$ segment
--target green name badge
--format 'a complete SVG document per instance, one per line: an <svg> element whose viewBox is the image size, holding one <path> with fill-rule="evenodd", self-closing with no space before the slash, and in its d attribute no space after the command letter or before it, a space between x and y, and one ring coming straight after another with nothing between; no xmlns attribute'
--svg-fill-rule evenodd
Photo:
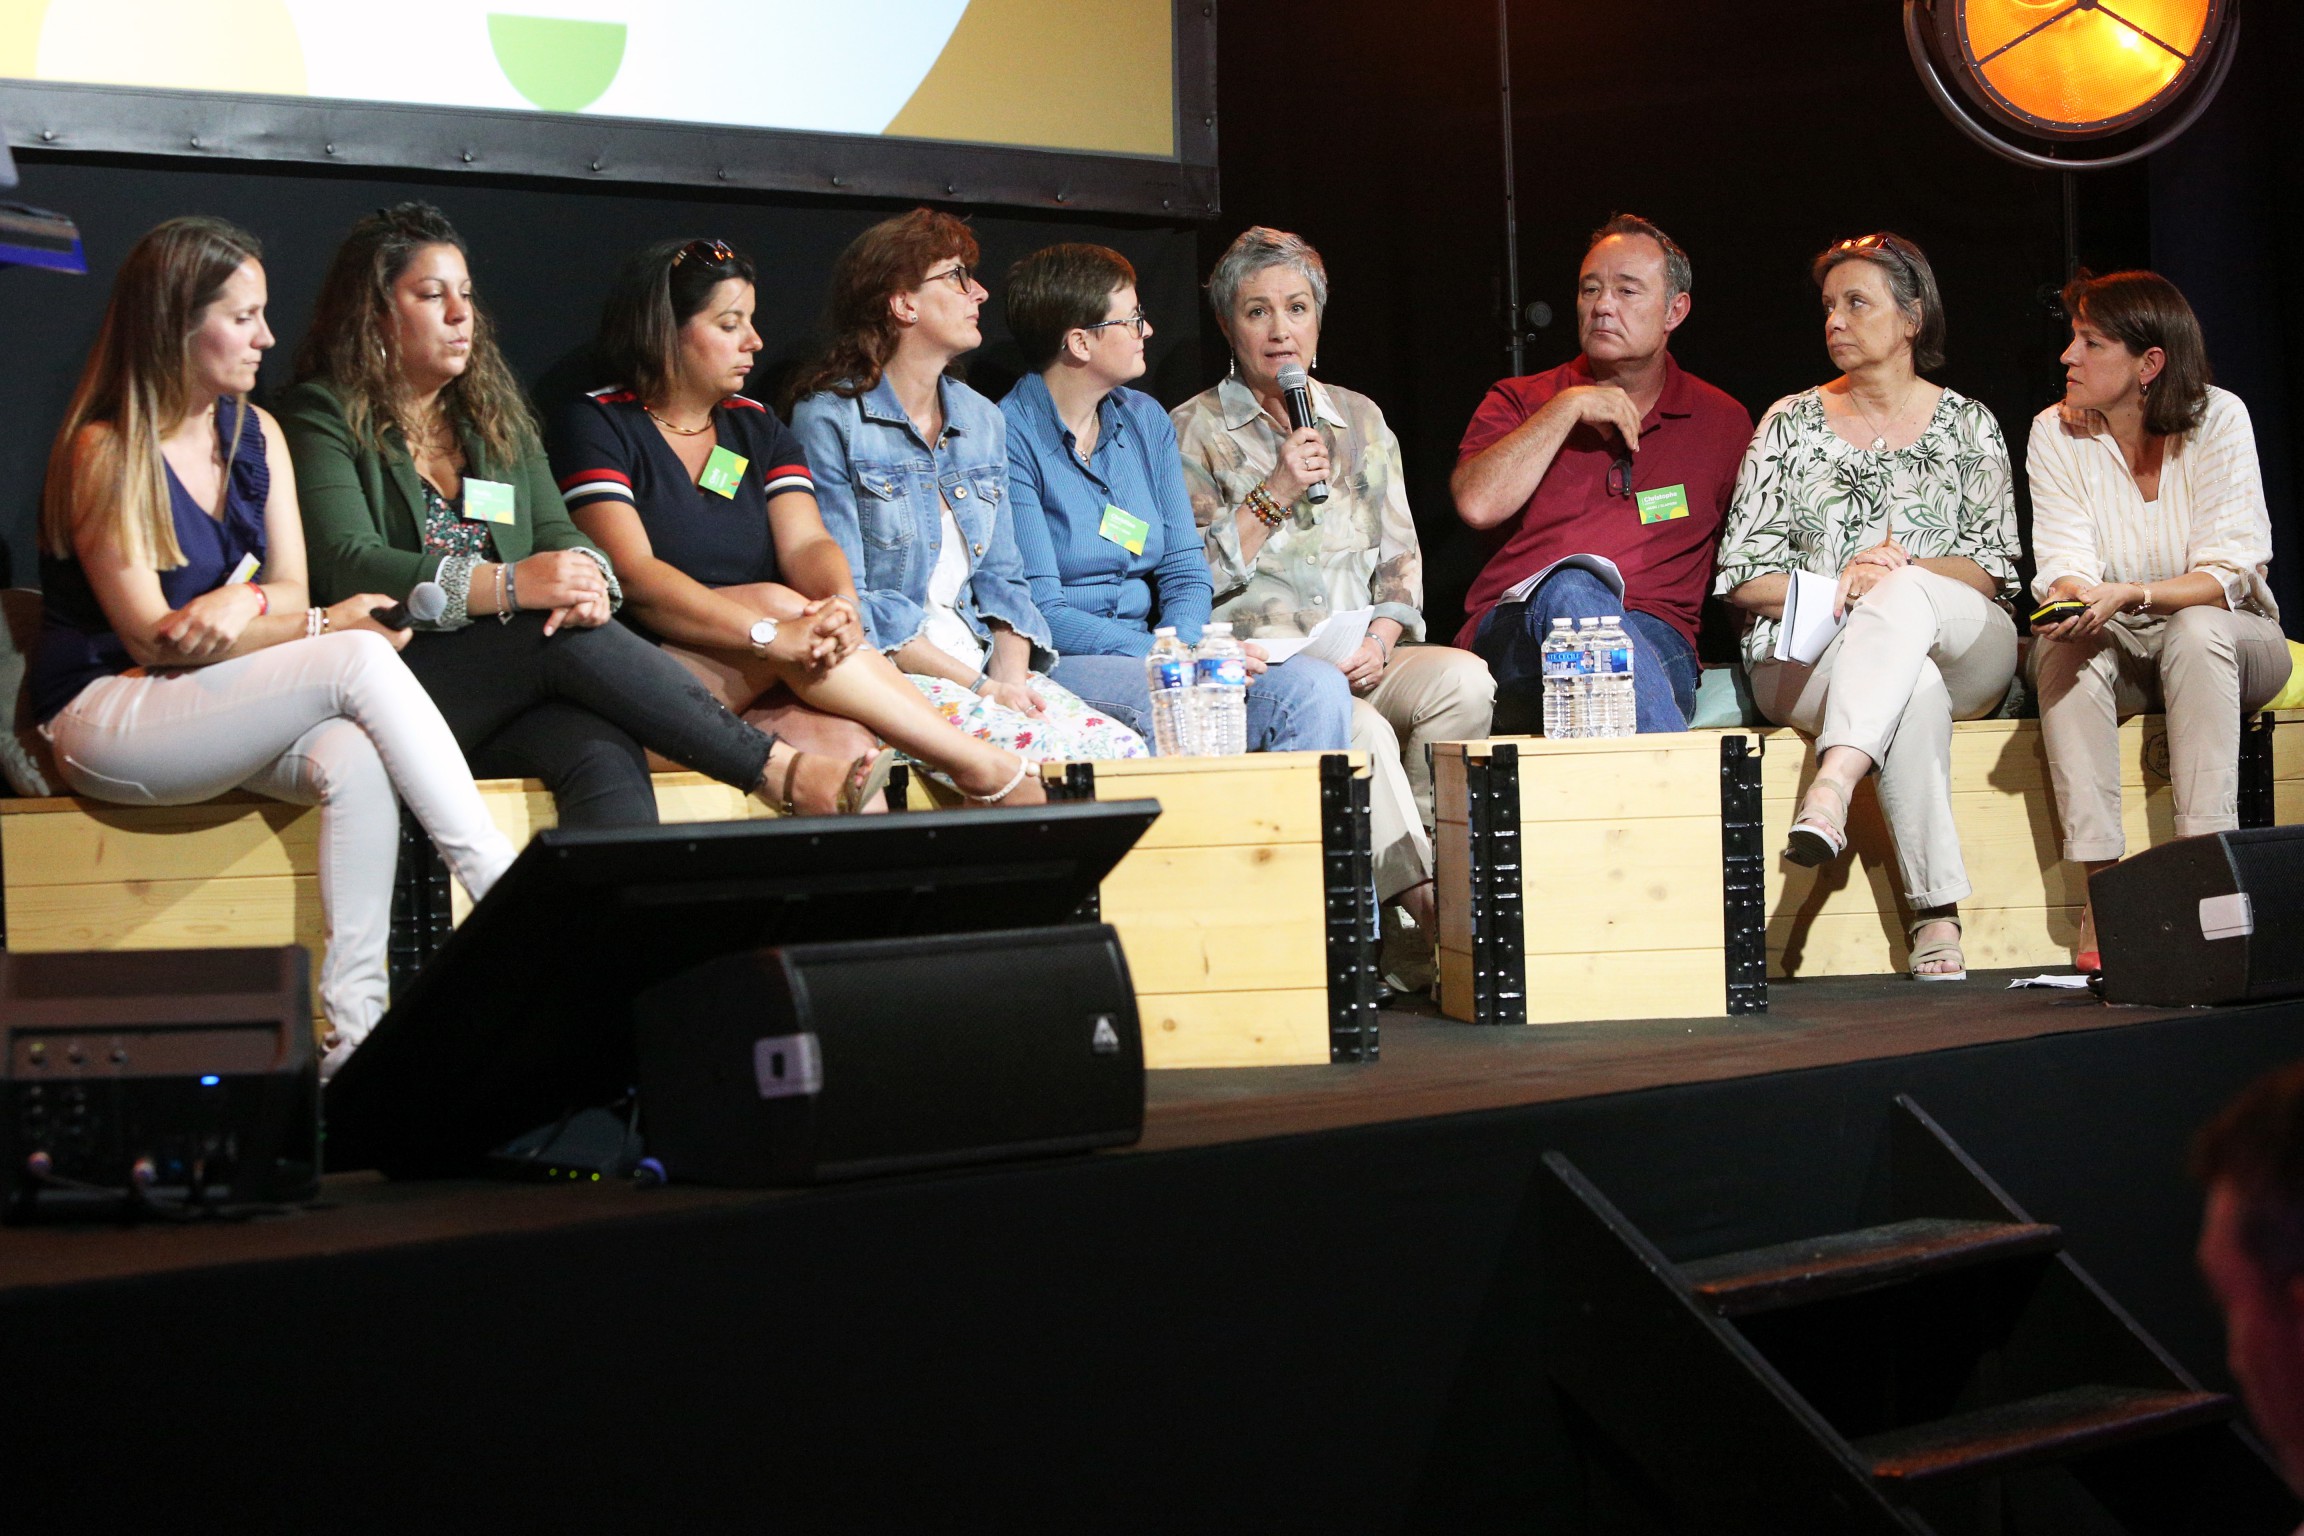
<svg viewBox="0 0 2304 1536"><path fill-rule="evenodd" d="M466 519L505 525L515 524L516 519L516 501L514 488L511 484L468 477L464 483L462 516Z"/></svg>
<svg viewBox="0 0 2304 1536"><path fill-rule="evenodd" d="M1648 524L1688 517L1690 513L1685 484L1637 492L1636 501L1641 524Z"/></svg>
<svg viewBox="0 0 2304 1536"><path fill-rule="evenodd" d="M716 445L709 456L697 483L702 489L732 500L749 464L748 458L730 451L723 446Z"/></svg>
<svg viewBox="0 0 2304 1536"><path fill-rule="evenodd" d="M1099 530L1100 536L1121 546L1133 554L1139 555L1143 553L1150 526L1147 522L1114 505L1106 504Z"/></svg>

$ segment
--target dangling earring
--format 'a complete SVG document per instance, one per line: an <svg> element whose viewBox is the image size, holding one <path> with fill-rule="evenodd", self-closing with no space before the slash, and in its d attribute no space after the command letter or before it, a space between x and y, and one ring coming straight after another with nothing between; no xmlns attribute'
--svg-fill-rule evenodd
<svg viewBox="0 0 2304 1536"><path fill-rule="evenodd" d="M1317 371L1319 364L1319 360L1317 354L1313 354L1308 367L1310 371Z"/></svg>
<svg viewBox="0 0 2304 1536"><path fill-rule="evenodd" d="M1236 355L1228 359L1227 377L1233 379L1237 379L1238 373Z"/></svg>

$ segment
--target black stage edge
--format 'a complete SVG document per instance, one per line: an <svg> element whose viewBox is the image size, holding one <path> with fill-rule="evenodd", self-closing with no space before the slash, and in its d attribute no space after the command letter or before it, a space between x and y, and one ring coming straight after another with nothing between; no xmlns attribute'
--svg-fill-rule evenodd
<svg viewBox="0 0 2304 1536"><path fill-rule="evenodd" d="M2038 1218L2064 1226L2073 1255L2198 1375L2224 1386L2219 1328L2189 1261L2198 1203L2180 1165L2190 1131L2251 1076L2304 1052L2304 1003L2192 1012L2115 1009L1982 976L1961 987L1867 979L1777 986L1766 1017L1504 1030L1387 1014L1383 1062L1366 1067L1156 1075L1144 1149L795 1194L330 1180L331 1209L234 1227L0 1232L0 1353L9 1528L310 1530L561 1529L1627 1532L1664 1529L1583 1452L1548 1388L1530 1336L1537 1232L1528 1197L1540 1153L1562 1150L1677 1259L1827 1230L1878 1172L1891 1096L1908 1092Z"/></svg>

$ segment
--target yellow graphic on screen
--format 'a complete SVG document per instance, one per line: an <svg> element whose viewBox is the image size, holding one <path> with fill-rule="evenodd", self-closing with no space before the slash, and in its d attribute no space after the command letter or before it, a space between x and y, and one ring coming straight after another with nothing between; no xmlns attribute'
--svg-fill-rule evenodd
<svg viewBox="0 0 2304 1536"><path fill-rule="evenodd" d="M64 82L646 119L711 125L868 134L1165 157L1176 154L1172 0L658 0L399 0L382 10L341 0L0 0L0 76Z"/></svg>

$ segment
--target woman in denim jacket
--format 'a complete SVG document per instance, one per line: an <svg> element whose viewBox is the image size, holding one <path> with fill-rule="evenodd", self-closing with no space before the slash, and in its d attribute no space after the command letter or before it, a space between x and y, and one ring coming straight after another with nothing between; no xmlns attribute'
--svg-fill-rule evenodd
<svg viewBox="0 0 2304 1536"><path fill-rule="evenodd" d="M871 227L850 244L835 266L828 308L832 341L796 384L792 425L805 450L823 518L855 573L866 633L956 727L1037 761L1144 756L1142 738L1046 679L1033 665L1054 663L1047 625L1031 600L1008 507L1005 422L996 406L945 371L982 341L976 315L989 295L969 274L979 248L964 224L949 215L921 209Z"/></svg>

